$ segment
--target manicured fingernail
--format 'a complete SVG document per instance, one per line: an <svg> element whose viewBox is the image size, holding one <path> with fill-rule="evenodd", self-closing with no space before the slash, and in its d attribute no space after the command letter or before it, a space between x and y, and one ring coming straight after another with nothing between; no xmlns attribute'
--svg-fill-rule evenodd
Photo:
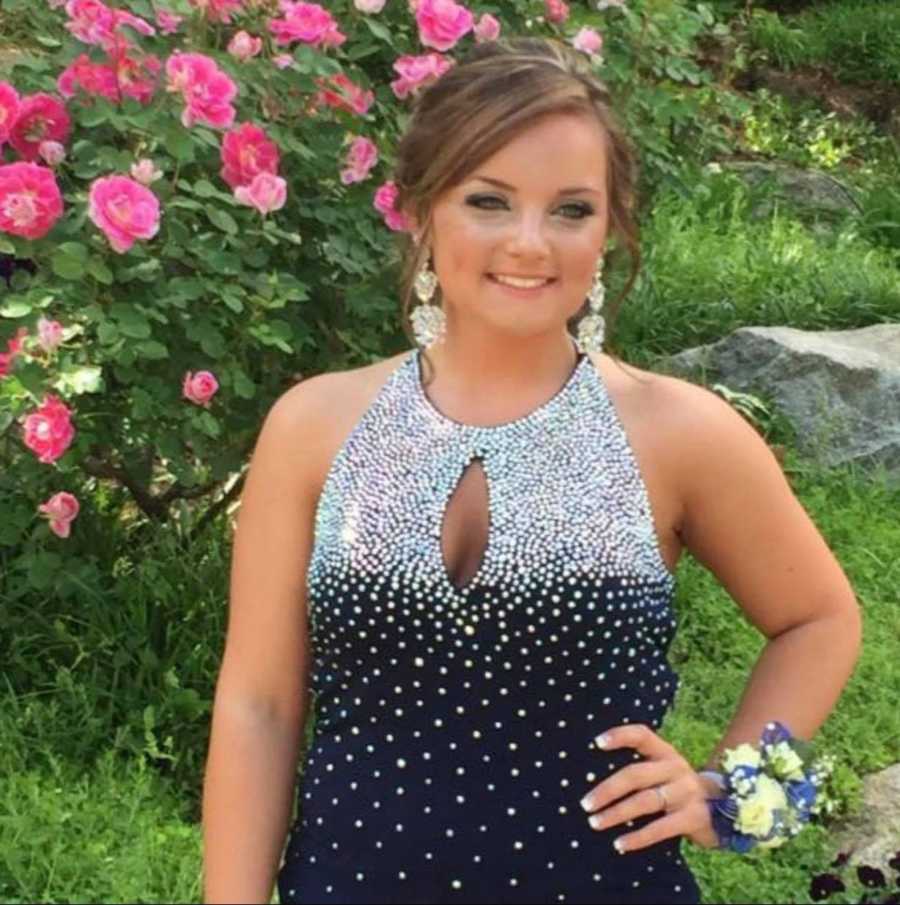
<svg viewBox="0 0 900 905"><path fill-rule="evenodd" d="M599 829L603 822L603 818L602 814L598 813L593 815L589 818L589 823L593 829Z"/></svg>
<svg viewBox="0 0 900 905"><path fill-rule="evenodd" d="M606 748L609 742L609 736L605 733L604 733L595 738L595 745L600 749Z"/></svg>
<svg viewBox="0 0 900 905"><path fill-rule="evenodd" d="M621 837L614 840L613 845L615 849L619 854L623 854L626 849Z"/></svg>
<svg viewBox="0 0 900 905"><path fill-rule="evenodd" d="M592 809L590 800L589 796L587 796L581 800L580 805L584 811L589 813Z"/></svg>

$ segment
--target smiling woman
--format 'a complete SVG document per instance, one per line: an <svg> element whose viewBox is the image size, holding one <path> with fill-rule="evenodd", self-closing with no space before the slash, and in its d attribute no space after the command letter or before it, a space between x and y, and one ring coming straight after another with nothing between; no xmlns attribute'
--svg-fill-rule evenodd
<svg viewBox="0 0 900 905"><path fill-rule="evenodd" d="M727 404L705 389L613 363L594 328L568 334L589 298L595 319L608 234L632 254L632 281L639 259L633 210L634 157L609 108L609 97L580 55L551 40L515 39L485 43L422 92L397 152L395 212L411 225L403 292L407 311L413 289L431 312L413 331L417 348L368 367L306 380L280 399L264 424L243 498L233 566L232 614L216 708L234 727L249 719L249 690L266 700L278 783L286 784L308 693L315 701L316 723L278 881L281 902L699 902L701 893L680 852L682 840L708 848L719 842L707 804L720 790L657 733L680 685L667 653L676 629L673 605L677 560L685 546L718 576L769 642L717 750L754 739L775 718L808 738L825 719L854 663L859 645L858 609L845 578L761 439ZM213 730L206 808L212 883L233 870L223 830L241 773L223 735ZM249 869L263 877L267 867L259 858Z"/></svg>

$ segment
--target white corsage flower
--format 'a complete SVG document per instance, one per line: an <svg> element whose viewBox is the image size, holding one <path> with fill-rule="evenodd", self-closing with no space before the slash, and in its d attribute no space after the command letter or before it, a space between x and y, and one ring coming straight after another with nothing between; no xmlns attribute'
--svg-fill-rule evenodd
<svg viewBox="0 0 900 905"><path fill-rule="evenodd" d="M729 749L725 755L722 762L724 770L729 773L738 767L742 766L759 767L761 760L760 752L753 746L747 743L743 743L733 749Z"/></svg>
<svg viewBox="0 0 900 905"><path fill-rule="evenodd" d="M767 752L770 765L776 777L783 780L798 781L803 780L803 762L799 755L794 751L786 741L782 741L771 747L771 751Z"/></svg>
<svg viewBox="0 0 900 905"><path fill-rule="evenodd" d="M757 837L767 836L772 830L774 823L774 811L783 810L787 807L786 795L781 785L769 776L762 774L757 779L756 791L740 803L735 825L740 832Z"/></svg>

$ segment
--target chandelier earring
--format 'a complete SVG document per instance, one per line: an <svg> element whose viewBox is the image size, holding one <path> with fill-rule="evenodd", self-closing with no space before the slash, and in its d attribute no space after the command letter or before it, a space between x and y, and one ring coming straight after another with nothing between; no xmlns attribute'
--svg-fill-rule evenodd
<svg viewBox="0 0 900 905"><path fill-rule="evenodd" d="M435 272L430 268L430 255L425 261L415 277L414 282L414 291L422 304L415 307L410 315L410 320L417 344L422 347L426 347L438 342L443 338L446 325L446 319L444 311L437 305L430 303L438 286L438 280Z"/></svg>
<svg viewBox="0 0 900 905"><path fill-rule="evenodd" d="M580 351L584 353L602 353L605 333L605 320L601 312L605 299L605 288L602 282L602 272L603 264L602 257L598 264L588 296L589 311L581 320L578 325L578 334L576 342Z"/></svg>

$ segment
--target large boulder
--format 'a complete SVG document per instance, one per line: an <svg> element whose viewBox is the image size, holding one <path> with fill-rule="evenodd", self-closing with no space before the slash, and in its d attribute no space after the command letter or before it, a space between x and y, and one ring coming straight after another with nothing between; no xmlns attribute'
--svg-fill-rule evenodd
<svg viewBox="0 0 900 905"><path fill-rule="evenodd" d="M659 363L659 370L705 384L722 383L730 389L768 397L795 429L799 452L826 466L854 461L865 466L884 465L889 481L900 481L900 324L880 324L869 327L842 331L807 331L786 327L749 327L739 329L718 342L686 350Z"/></svg>
<svg viewBox="0 0 900 905"><path fill-rule="evenodd" d="M768 181L773 185L775 199L787 201L800 207L817 209L821 211L846 214L860 214L862 209L858 201L847 187L829 174L819 171L799 168L780 162L746 161L720 161L721 168L729 170L742 178L750 187L756 187ZM757 203L752 212L754 217L769 217L773 208L771 199Z"/></svg>
<svg viewBox="0 0 900 905"><path fill-rule="evenodd" d="M838 851L850 854L850 865L866 865L880 869L889 877L894 875L887 862L900 850L900 764L895 764L883 770L865 777L864 781L862 805L857 815L845 823L837 832L836 843Z"/></svg>

